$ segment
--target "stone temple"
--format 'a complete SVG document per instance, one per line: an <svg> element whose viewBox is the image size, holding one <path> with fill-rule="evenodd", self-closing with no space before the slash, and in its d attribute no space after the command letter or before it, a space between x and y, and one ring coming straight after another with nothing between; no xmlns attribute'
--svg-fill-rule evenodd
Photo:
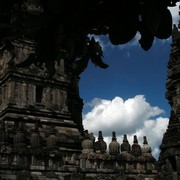
<svg viewBox="0 0 180 180"><path fill-rule="evenodd" d="M62 58L54 64L56 72L52 78L47 78L47 69L43 65L41 70L34 64L26 68L16 66L21 62L34 50L34 43L30 41L20 40L13 41L14 48L13 53L9 50L5 50L1 53L0 60L0 100L0 175L1 179L16 180L47 180L102 179L112 179L117 178L121 179L154 178L157 174L157 162L151 153L151 149L148 144L146 137L144 137L144 143L142 147L138 144L138 139L134 135L134 142L131 146L128 141L128 137L125 135L122 143L117 143L115 131L112 134L112 142L108 145L103 139L103 135L100 130L97 142L92 134L83 130L81 113L83 105L82 99L79 97L78 88L78 79L71 79L68 70ZM110 149L107 153L107 145Z"/></svg>
<svg viewBox="0 0 180 180"><path fill-rule="evenodd" d="M47 68L43 63L40 69L36 63L32 63L26 67L22 67L21 63L33 54L36 46L35 42L25 38L19 38L11 40L11 44L6 43L6 46L0 49L0 180L103 180L180 180L180 78L180 32L178 28L174 26L172 37L172 46L168 68L167 87L166 97L172 109L168 127L164 135L160 148L161 152L158 161L151 155L151 148L148 144L148 137L144 137L144 141L142 145L138 144L138 137L134 135L133 144L129 144L127 135L124 135L123 142L117 142L116 133L112 131L112 142L108 145L103 138L103 132L99 131L98 139L96 140L92 133L83 129L82 120L82 115L83 101L80 97L78 84L79 80L71 75L71 69L62 57L54 62L54 68L55 71L53 76L49 76Z"/></svg>

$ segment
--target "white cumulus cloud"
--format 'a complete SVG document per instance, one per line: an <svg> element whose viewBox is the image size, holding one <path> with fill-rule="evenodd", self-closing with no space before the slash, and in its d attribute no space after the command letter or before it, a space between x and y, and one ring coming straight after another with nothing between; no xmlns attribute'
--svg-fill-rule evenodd
<svg viewBox="0 0 180 180"><path fill-rule="evenodd" d="M159 153L159 146L161 142L164 133L167 127L168 122L168 118L159 117L165 112L157 106L152 106L148 103L143 95L138 95L134 97L124 100L120 97L116 97L111 100L101 99L95 98L90 104L92 108L91 111L83 115L83 120L84 128L89 130L89 132L93 133L97 136L98 131L102 131L108 145L111 140L112 131L115 131L119 142L121 145L123 135L127 133L129 141L132 145L133 140L133 136L136 134L138 137L140 144L142 145L143 136L147 136L148 141L153 150L153 155L157 157Z"/></svg>

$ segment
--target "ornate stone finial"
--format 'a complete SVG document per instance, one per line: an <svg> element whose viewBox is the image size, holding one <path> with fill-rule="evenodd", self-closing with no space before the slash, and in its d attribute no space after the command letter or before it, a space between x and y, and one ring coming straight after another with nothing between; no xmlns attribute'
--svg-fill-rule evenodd
<svg viewBox="0 0 180 180"><path fill-rule="evenodd" d="M134 142L133 140L134 144L132 146L132 154L136 157L137 157L141 156L142 152L140 145L138 144L138 140L136 135L134 135Z"/></svg>
<svg viewBox="0 0 180 180"><path fill-rule="evenodd" d="M96 142L95 143L95 148L96 152L105 153L107 148L107 144L106 143L103 139L104 139L102 133L102 131L99 131L98 141Z"/></svg>
<svg viewBox="0 0 180 180"><path fill-rule="evenodd" d="M136 135L134 135L134 139L133 143L137 143L138 145L138 140Z"/></svg>
<svg viewBox="0 0 180 180"><path fill-rule="evenodd" d="M123 143L121 145L121 152L130 152L131 148L131 147L128 141L127 136L125 133L123 140Z"/></svg>
<svg viewBox="0 0 180 180"><path fill-rule="evenodd" d="M95 137L93 133L90 133L89 135L90 139L94 142L93 143L95 142Z"/></svg>
<svg viewBox="0 0 180 180"><path fill-rule="evenodd" d="M109 154L114 155L118 155L120 152L120 144L116 141L117 137L116 139L116 133L114 132L112 132L112 141L109 145Z"/></svg>
<svg viewBox="0 0 180 180"><path fill-rule="evenodd" d="M173 31L174 31L178 32L178 28L175 23L174 25L173 23Z"/></svg>
<svg viewBox="0 0 180 180"><path fill-rule="evenodd" d="M102 131L98 131L100 132L97 134L99 134L98 139L99 140L103 140Z"/></svg>
<svg viewBox="0 0 180 180"><path fill-rule="evenodd" d="M123 140L123 142L128 142L127 135L125 133Z"/></svg>
<svg viewBox="0 0 180 180"><path fill-rule="evenodd" d="M117 137L116 139L116 134L113 130L112 135L112 141L116 141Z"/></svg>
<svg viewBox="0 0 180 180"><path fill-rule="evenodd" d="M142 153L144 154L151 153L151 149L149 145L148 146L148 142L146 136L143 137L144 140L142 148Z"/></svg>
<svg viewBox="0 0 180 180"><path fill-rule="evenodd" d="M148 144L146 136L144 136L143 139L144 139L143 144Z"/></svg>
<svg viewBox="0 0 180 180"><path fill-rule="evenodd" d="M89 130L84 130L84 138L88 138L88 133L89 135L88 131Z"/></svg>
<svg viewBox="0 0 180 180"><path fill-rule="evenodd" d="M94 147L93 146L93 142L90 137L87 129L86 131L85 129L84 134L84 140L82 142L82 150L83 148L82 153L85 154L93 152Z"/></svg>

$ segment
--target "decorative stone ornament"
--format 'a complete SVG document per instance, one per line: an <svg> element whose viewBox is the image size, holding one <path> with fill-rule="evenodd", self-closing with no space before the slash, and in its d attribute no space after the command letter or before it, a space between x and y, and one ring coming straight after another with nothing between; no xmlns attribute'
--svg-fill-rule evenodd
<svg viewBox="0 0 180 180"><path fill-rule="evenodd" d="M85 130L84 135L84 140L82 142L82 148L83 148L82 152L83 154L87 154L93 152L94 150L92 149L94 149L93 145L93 141L91 139L90 135L88 134L88 130Z"/></svg>
<svg viewBox="0 0 180 180"><path fill-rule="evenodd" d="M132 146L132 154L136 157L137 157L141 156L142 152L141 147L138 143L137 137L138 136L134 135L134 139L133 143L134 143Z"/></svg>
<svg viewBox="0 0 180 180"><path fill-rule="evenodd" d="M120 152L120 145L117 141L116 134L115 132L112 132L112 140L110 144L109 145L109 154L114 155L118 155Z"/></svg>
<svg viewBox="0 0 180 180"><path fill-rule="evenodd" d="M151 148L148 144L146 136L143 137L144 140L142 148L142 153L145 154L151 154Z"/></svg>
<svg viewBox="0 0 180 180"><path fill-rule="evenodd" d="M96 142L95 143L95 149L97 153L105 153L107 149L107 145L106 142L102 139L104 139L102 133L102 131L99 131L98 141Z"/></svg>
<svg viewBox="0 0 180 180"><path fill-rule="evenodd" d="M131 147L128 141L127 136L125 133L123 140L123 143L121 145L121 152L130 152L131 151Z"/></svg>

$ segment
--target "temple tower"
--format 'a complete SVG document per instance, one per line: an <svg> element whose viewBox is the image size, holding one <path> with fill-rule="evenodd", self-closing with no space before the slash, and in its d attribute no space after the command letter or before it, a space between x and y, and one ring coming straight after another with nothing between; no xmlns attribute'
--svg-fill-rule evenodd
<svg viewBox="0 0 180 180"><path fill-rule="evenodd" d="M160 147L161 151L159 159L160 169L160 175L161 179L180 179L180 135L179 137L180 129L180 32L178 28L174 25L172 36L172 45L169 63L168 66L168 74L166 86L167 89L166 93L166 97L171 107L171 111L168 128L164 135L161 146Z"/></svg>
<svg viewBox="0 0 180 180"><path fill-rule="evenodd" d="M11 42L13 46L13 50L9 48L5 49L1 52L0 59L0 120L6 123L6 127L14 126L17 122L21 122L25 124L27 130L34 129L35 124L38 123L42 130L45 137L46 131L48 129L53 125L58 132L65 135L67 130L69 135L71 131L76 133L77 136L82 130L81 120L81 109L77 110L77 107L82 107L82 101L79 97L78 93L76 90L78 85L76 79L72 79L65 64L63 59L59 59L55 61L55 74L50 78L47 69L43 63L40 68L34 63L27 67L22 68L17 66L24 60L33 53L35 44L31 41L19 39ZM77 145L72 145L73 147ZM10 136L12 135L10 132Z"/></svg>
<svg viewBox="0 0 180 180"><path fill-rule="evenodd" d="M69 1L56 1L34 0L12 1L10 0L1 2L0 11L0 18L1 22L0 27L0 179L7 180L74 180L107 179L120 179L124 180L133 179L155 179L157 174L156 161L152 156L146 140L144 143L143 152L135 136L132 150L125 134L120 153L120 145L116 139L115 132L113 132L112 142L109 147L110 151L109 154L101 130L99 133L98 141L95 141L95 137L87 131L83 132L82 119L82 112L83 102L79 95L79 86L78 88L79 75L84 71L87 66L89 59L96 65L103 68L107 68L109 66L102 62L102 49L98 42L93 38L87 36L90 32L88 20L92 21L89 16L93 6L86 12L88 16L79 20L81 15L91 3L80 1L74 3L74 6L69 6ZM178 122L179 118L175 118L170 125L162 145L162 160L167 159L171 162L177 159L177 164L175 170L179 168L179 152L174 148L177 143L171 143L176 155L171 154L170 158L165 154L169 147L166 137L172 137L177 140L176 136L171 136L171 131L176 132L173 124ZM179 88L174 93L174 87L179 86L179 81L172 72L173 76L169 75L173 86L168 89L167 97L173 108L172 115L173 119L179 112L177 106L179 102ZM98 6L103 2L97 0ZM160 161L163 168L164 162L165 161ZM84 22L86 26L81 26ZM173 95L177 93L177 98ZM82 9L78 7L82 5ZM95 22L95 30L97 25Z"/></svg>
<svg viewBox="0 0 180 180"><path fill-rule="evenodd" d="M55 62L55 72L53 76L49 76L47 69L42 63L41 67L34 63L26 67L21 67L20 64L28 57L32 54L35 48L36 44L32 41L25 39L17 39L10 42L12 46L2 47L0 54L0 132L0 177L6 179L27 179L31 176L29 171L39 170L43 173L38 176L44 177L55 176L54 174L47 174L53 171L65 171L66 166L75 167L75 164L70 164L68 163L72 156L79 155L81 152L82 130L83 132L81 112L82 102L79 96L78 90L78 79L72 78L70 72L63 59L57 59ZM11 173L7 174L9 169L11 169Z"/></svg>

